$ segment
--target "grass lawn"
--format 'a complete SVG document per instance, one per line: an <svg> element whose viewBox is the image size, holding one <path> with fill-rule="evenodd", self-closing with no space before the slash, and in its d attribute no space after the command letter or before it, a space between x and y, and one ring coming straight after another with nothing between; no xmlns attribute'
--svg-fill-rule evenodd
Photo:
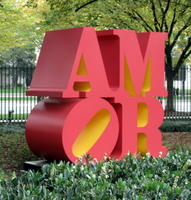
<svg viewBox="0 0 191 200"><path fill-rule="evenodd" d="M4 93L15 93L19 92L24 93L26 92L27 88L22 87L18 87L16 88L11 88L1 89L1 92Z"/></svg>
<svg viewBox="0 0 191 200"><path fill-rule="evenodd" d="M20 120L24 119L23 120L27 119L27 118L29 114L25 113L26 114L11 114L11 120L12 120L22 119ZM7 114L0 114L0 119L5 119L3 120L8 119L9 119L9 115Z"/></svg>
<svg viewBox="0 0 191 200"><path fill-rule="evenodd" d="M21 96L16 96L18 97L14 96L15 97L11 96L7 96L9 97L0 97L0 101L32 101L37 100L37 97L33 97Z"/></svg>
<svg viewBox="0 0 191 200"><path fill-rule="evenodd" d="M9 176L9 174L13 172L13 171L18 172L22 169L23 165L23 161L24 162L28 160L36 160L40 159L38 158L34 155L32 153L29 149L26 143L24 134L22 133L8 133L4 134L1 134L0 137L0 171L8 176Z"/></svg>

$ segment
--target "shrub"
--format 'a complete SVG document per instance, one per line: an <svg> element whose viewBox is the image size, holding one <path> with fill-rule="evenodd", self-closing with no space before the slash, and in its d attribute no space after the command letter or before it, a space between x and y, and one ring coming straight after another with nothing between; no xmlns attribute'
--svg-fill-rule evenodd
<svg viewBox="0 0 191 200"><path fill-rule="evenodd" d="M191 132L191 121L187 120L188 121L177 121L165 120L161 126L160 128L162 132Z"/></svg>
<svg viewBox="0 0 191 200"><path fill-rule="evenodd" d="M188 151L184 152L178 152L170 153L164 158L155 158L148 156L141 158L140 157L136 158L132 155L128 155L127 157L120 161L111 160L98 163L94 163L90 161L85 166L83 163L75 164L60 162L43 166L42 172L38 172L30 171L26 172L19 177L13 174L11 180L0 179L0 199L29 200L33 199L38 200L44 200L79 199L77 200L86 199L107 199L132 199L143 200L147 199L168 200L179 199L186 200L191 199L191 157Z"/></svg>
<svg viewBox="0 0 191 200"><path fill-rule="evenodd" d="M24 133L25 129L25 123L4 123L0 124L0 135L8 133L15 133L13 134L18 133Z"/></svg>

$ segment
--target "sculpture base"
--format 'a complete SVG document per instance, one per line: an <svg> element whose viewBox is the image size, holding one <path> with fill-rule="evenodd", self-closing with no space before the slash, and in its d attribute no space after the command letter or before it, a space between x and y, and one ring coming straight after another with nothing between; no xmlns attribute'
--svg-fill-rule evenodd
<svg viewBox="0 0 191 200"><path fill-rule="evenodd" d="M24 162L23 166L24 170L33 170L38 171L36 170L41 170L42 166L49 163L47 160L40 160L36 161L28 161Z"/></svg>

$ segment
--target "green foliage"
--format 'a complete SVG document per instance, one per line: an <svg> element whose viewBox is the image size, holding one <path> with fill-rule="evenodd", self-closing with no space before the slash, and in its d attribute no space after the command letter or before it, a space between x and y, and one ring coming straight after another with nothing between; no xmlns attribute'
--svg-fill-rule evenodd
<svg viewBox="0 0 191 200"><path fill-rule="evenodd" d="M40 20L40 16L38 14L38 10L34 10L26 7L25 4L26 0L18 0L20 1L12 0L3 0L2 2L1 0L0 13L0 54L11 49L13 49L17 47L22 48L27 48L32 46L33 47L38 45L39 38L43 36L38 34L38 32L39 32L37 28L38 22Z"/></svg>
<svg viewBox="0 0 191 200"><path fill-rule="evenodd" d="M9 89L15 87L20 87L20 89L24 86L22 85L24 84L18 83L18 81L21 77L25 79L25 82L26 86L29 86L32 78L32 74L35 64L36 57L35 50L34 48L29 48L27 49L19 47L17 48L11 49L4 52L1 54L0 52L0 68L1 72L3 75L8 77L7 80L9 80L10 84ZM7 85L6 81L5 80L4 85L5 89ZM10 70L7 69L10 68Z"/></svg>
<svg viewBox="0 0 191 200"><path fill-rule="evenodd" d="M166 61L166 67L169 68L175 67L174 75L177 73L180 67L185 60L188 59L191 52L191 40L189 39L191 27L191 18L190 14L191 10L191 1L187 0L166 0L164 1L158 0L87 0L75 1L77 0L19 0L8 0L4 1L1 1L0 8L0 52L19 47L25 48L32 47L37 47L39 48L44 32L48 30L51 30L84 26L92 26L97 28L95 29L109 29L113 28L126 29L132 29L141 32L168 32L168 36L166 52L168 55Z"/></svg>
<svg viewBox="0 0 191 200"><path fill-rule="evenodd" d="M26 49L19 47L21 48L15 48L5 52L1 55L3 59L0 60L0 67L12 67L29 68L34 67L34 65L36 58L35 50L34 48L30 48Z"/></svg>
<svg viewBox="0 0 191 200"><path fill-rule="evenodd" d="M98 199L96 200L105 199L134 199L141 200L149 199L166 200L170 199L172 200L179 199L184 200L191 199L191 158L189 152L170 153L164 158L154 158L147 156L142 158L129 155L121 161L110 160L97 163L90 161L89 165L85 165L81 162L77 164L73 164L61 162L43 166L42 172L36 172L30 171L26 172L19 177L13 174L11 180L4 179L0 179L0 199L12 199L16 200L29 199L57 200L66 199Z"/></svg>
<svg viewBox="0 0 191 200"><path fill-rule="evenodd" d="M162 132L191 132L191 125L190 120L184 121L179 121L165 120L163 124L162 124L160 128Z"/></svg>
<svg viewBox="0 0 191 200"><path fill-rule="evenodd" d="M20 133L24 133L25 127L25 123L4 123L0 124L0 136L7 133L12 133L16 134ZM14 135L13 136L14 138Z"/></svg>

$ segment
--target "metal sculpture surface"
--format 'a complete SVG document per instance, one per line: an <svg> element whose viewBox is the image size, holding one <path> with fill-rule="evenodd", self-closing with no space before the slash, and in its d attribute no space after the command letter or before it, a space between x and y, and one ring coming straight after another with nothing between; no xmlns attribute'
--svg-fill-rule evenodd
<svg viewBox="0 0 191 200"><path fill-rule="evenodd" d="M113 157L117 159L121 159L129 152L133 154L139 152L143 155L149 152L152 156L157 157L162 153L162 156L166 156L167 150L162 144L162 138L160 130L158 128L163 121L164 113L161 103L155 98L158 96L166 96L167 93L164 87L164 57L165 41L168 35L164 33L139 33L129 30L112 30L96 31L90 27L84 27L71 29L52 31L46 33L37 64L30 87L26 94L33 96L44 96L48 97L37 104L29 116L26 126L26 137L29 147L35 154L49 159L64 160L74 162L81 156L85 154L90 154L98 160L102 160L105 153L109 156Z"/></svg>

